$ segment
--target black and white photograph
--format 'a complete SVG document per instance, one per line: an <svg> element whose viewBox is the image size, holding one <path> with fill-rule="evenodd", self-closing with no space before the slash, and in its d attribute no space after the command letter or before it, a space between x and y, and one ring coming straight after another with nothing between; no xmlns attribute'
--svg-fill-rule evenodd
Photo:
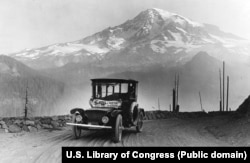
<svg viewBox="0 0 250 163"><path fill-rule="evenodd" d="M0 163L62 163L62 147L102 147L132 147L142 148L153 147L163 147L169 150L173 147L207 147L214 150L218 147L250 147L250 0L244 0L0 0ZM241 152L217 156L223 158L241 158ZM116 159L118 155L99 155L96 150L92 157L109 158ZM73 156L67 152L66 157L79 158L77 153ZM138 158L147 156L132 153L133 157ZM85 154L78 154L84 159Z"/></svg>

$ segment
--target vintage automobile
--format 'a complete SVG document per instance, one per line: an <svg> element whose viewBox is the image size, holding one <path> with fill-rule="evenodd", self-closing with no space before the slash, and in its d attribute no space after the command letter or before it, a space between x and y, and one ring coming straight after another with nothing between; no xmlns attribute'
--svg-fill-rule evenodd
<svg viewBox="0 0 250 163"><path fill-rule="evenodd" d="M66 123L73 126L73 133L76 138L80 138L82 130L101 129L106 129L111 130L114 134L113 140L117 143L121 141L122 137L122 131L127 128L135 127L137 132L141 132L143 125L143 121L145 114L144 109L139 108L137 101L138 85L138 81L134 80L118 79L92 79L92 96L89 102L91 107L90 109L75 108L70 111L72 117L73 123Z"/></svg>

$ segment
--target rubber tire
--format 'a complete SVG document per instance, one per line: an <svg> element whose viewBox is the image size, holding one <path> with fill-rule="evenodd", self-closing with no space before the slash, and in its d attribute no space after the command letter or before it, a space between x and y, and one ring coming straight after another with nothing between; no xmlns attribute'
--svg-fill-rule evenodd
<svg viewBox="0 0 250 163"><path fill-rule="evenodd" d="M122 118L121 114L118 114L116 118L116 122L114 128L114 142L117 143L121 141L122 139L122 126L123 128L122 123Z"/></svg>
<svg viewBox="0 0 250 163"><path fill-rule="evenodd" d="M81 136L81 128L80 130L78 126L73 126L73 134L75 139L79 139ZM74 115L72 119L73 119L73 123L76 123L76 116Z"/></svg>
<svg viewBox="0 0 250 163"><path fill-rule="evenodd" d="M138 121L137 120L136 131L138 132L142 132L143 126L143 117L144 117L142 112L139 112Z"/></svg>
<svg viewBox="0 0 250 163"><path fill-rule="evenodd" d="M135 126L137 124L137 120L138 118L137 116L134 120L134 114L135 110L138 110L138 104L136 102L132 102L130 107L129 110L129 114L128 112L129 116L130 121L131 119L130 123Z"/></svg>

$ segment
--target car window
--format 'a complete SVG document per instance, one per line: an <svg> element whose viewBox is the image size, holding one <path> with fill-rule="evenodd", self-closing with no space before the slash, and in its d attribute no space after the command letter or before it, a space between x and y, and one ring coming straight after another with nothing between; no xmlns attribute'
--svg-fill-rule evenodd
<svg viewBox="0 0 250 163"><path fill-rule="evenodd" d="M114 93L120 93L120 89L119 86L120 88L119 84L115 84L117 85L114 85Z"/></svg>
<svg viewBox="0 0 250 163"><path fill-rule="evenodd" d="M113 94L113 86L111 85L108 86L108 90L107 94L108 96Z"/></svg>
<svg viewBox="0 0 250 163"><path fill-rule="evenodd" d="M126 83L122 83L121 86L121 93L128 93L128 84Z"/></svg>
<svg viewBox="0 0 250 163"><path fill-rule="evenodd" d="M94 97L99 99L103 99L107 100L120 98L121 93L122 94L124 95L128 93L131 88L130 88L131 86L127 83L99 83L95 85L94 92L95 93Z"/></svg>
<svg viewBox="0 0 250 163"><path fill-rule="evenodd" d="M102 90L102 96L100 97L105 97L106 95L106 85L103 85L101 86Z"/></svg>
<svg viewBox="0 0 250 163"><path fill-rule="evenodd" d="M97 98L101 98L102 93L102 89L101 85L96 85L96 96Z"/></svg>

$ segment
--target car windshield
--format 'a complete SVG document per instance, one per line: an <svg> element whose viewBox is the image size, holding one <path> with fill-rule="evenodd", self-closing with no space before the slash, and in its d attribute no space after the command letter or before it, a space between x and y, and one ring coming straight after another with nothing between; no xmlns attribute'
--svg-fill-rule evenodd
<svg viewBox="0 0 250 163"><path fill-rule="evenodd" d="M125 97L128 93L128 83L93 83L93 98L95 99L112 100L116 100L125 98Z"/></svg>

